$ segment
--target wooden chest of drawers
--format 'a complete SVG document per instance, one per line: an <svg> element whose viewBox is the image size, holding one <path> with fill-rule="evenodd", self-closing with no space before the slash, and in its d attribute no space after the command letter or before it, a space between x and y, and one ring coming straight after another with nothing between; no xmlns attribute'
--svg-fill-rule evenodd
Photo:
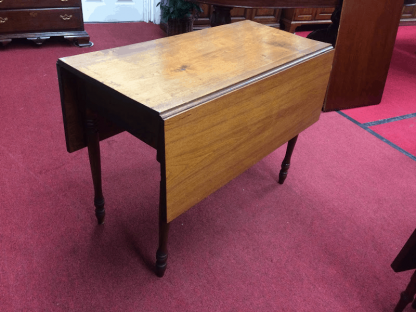
<svg viewBox="0 0 416 312"><path fill-rule="evenodd" d="M85 32L82 13L81 0L39 0L35 1L31 0L0 0L0 43L5 45L15 38L26 38L40 45L45 40L53 36L63 36L67 39L72 41L79 46L91 46L92 44L89 40L89 35Z"/></svg>
<svg viewBox="0 0 416 312"><path fill-rule="evenodd" d="M231 10L231 22L237 22L245 20L251 20L265 25L274 27L279 29L280 25L279 22L281 13L281 9L259 8L240 8L236 7ZM202 3L198 3L203 11L199 16L197 20L195 20L193 25L193 29L196 30L202 29L210 27L210 21L214 6Z"/></svg>
<svg viewBox="0 0 416 312"><path fill-rule="evenodd" d="M282 12L281 24L283 24L285 30L289 32L294 33L297 27L308 24L331 24L331 15L335 8L328 8L309 8L287 9L283 9ZM416 5L413 4L409 5L405 4L403 8L402 13L400 25L416 25ZM406 2L410 3L414 3L414 0L407 0Z"/></svg>
<svg viewBox="0 0 416 312"><path fill-rule="evenodd" d="M302 25L309 24L327 24L331 23L331 16L335 8L301 8L299 9L285 9L283 10L281 22L284 26L284 30L289 32L294 33L297 27Z"/></svg>

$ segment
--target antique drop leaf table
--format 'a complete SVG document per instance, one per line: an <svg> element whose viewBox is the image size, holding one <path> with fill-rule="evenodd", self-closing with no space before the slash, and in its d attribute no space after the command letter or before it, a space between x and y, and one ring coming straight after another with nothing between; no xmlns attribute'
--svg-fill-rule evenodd
<svg viewBox="0 0 416 312"><path fill-rule="evenodd" d="M298 134L318 120L326 90L333 59L333 49L330 44L314 41L249 21L244 21L210 29L107 50L60 58L57 65L67 149L70 153L88 146L95 195L94 201L98 223L104 223L104 199L101 187L101 174L99 141L122 132L126 131L156 149L161 171L159 217L159 246L156 257L156 274L162 277L166 268L168 231L170 222L285 143L289 142L278 183L282 183L286 177L290 159Z"/></svg>

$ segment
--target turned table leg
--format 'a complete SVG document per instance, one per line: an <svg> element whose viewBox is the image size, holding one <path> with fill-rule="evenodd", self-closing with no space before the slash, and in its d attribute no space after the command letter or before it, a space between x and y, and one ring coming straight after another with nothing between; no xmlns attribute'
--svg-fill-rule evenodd
<svg viewBox="0 0 416 312"><path fill-rule="evenodd" d="M400 299L394 310L394 312L402 312L409 303L412 302L416 293L416 271L415 271L412 276L410 281L406 289L401 293L400 298Z"/></svg>
<svg viewBox="0 0 416 312"><path fill-rule="evenodd" d="M164 221L160 221L159 224L159 247L156 254L156 275L159 277L163 277L167 267L167 263L168 255L167 246L168 238L169 226L170 224Z"/></svg>
<svg viewBox="0 0 416 312"><path fill-rule="evenodd" d="M85 125L87 138L89 158L92 176L94 188L94 196L95 214L97 218L99 225L104 223L105 214L104 203L105 203L102 191L101 168L99 137L97 121L97 116L91 111L87 108L86 114Z"/></svg>
<svg viewBox="0 0 416 312"><path fill-rule="evenodd" d="M297 140L298 136L295 136L295 137L288 141L287 150L285 156L285 157L282 163L281 168L279 175L279 179L278 183L281 184L283 184L287 176L289 168L290 168L290 162L293 151Z"/></svg>
<svg viewBox="0 0 416 312"><path fill-rule="evenodd" d="M167 265L168 253L167 247L168 239L169 227L170 223L167 223L166 218L166 199L164 187L164 183L161 182L160 194L159 213L159 246L156 255L156 275L162 278L166 270Z"/></svg>

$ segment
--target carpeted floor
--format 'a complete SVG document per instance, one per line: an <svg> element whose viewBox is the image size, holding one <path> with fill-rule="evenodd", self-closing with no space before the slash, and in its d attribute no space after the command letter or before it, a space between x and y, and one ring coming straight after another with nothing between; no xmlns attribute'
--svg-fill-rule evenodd
<svg viewBox="0 0 416 312"><path fill-rule="evenodd" d="M161 280L152 271L157 245L157 225L159 166L153 149L124 132L102 143L103 184L107 214L106 225L97 226L94 214L92 185L86 149L68 155L65 145L55 63L58 58L158 38L164 35L157 25L142 23L119 24L87 24L86 29L94 43L94 48L78 49L64 41L49 40L40 48L24 41L17 41L0 50L0 73L4 73L0 85L0 114L2 122L0 141L0 311L331 311L344 312L392 311L412 272L393 273L390 264L415 227L416 162L401 152L337 112L323 113L319 122L300 135L292 160L292 166L284 186L276 183L285 147L280 148L174 221L171 226L169 245L170 252L168 270ZM416 27L411 27L415 39Z"/></svg>
<svg viewBox="0 0 416 312"><path fill-rule="evenodd" d="M416 50L415 27L404 26L399 28L387 79L381 103L377 105L345 110L339 113L385 142L416 161L416 80L415 76L416 70ZM303 31L296 34L306 37L309 32Z"/></svg>

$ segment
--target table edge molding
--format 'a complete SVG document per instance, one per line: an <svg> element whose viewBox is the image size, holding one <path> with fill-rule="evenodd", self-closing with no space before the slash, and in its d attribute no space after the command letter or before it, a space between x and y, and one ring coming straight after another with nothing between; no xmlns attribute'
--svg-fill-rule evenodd
<svg viewBox="0 0 416 312"><path fill-rule="evenodd" d="M165 120L176 115L210 101L215 98L217 98L231 92L271 76L285 70L304 62L310 59L329 52L333 50L332 44L329 46L305 55L297 59L284 64L277 67L264 72L256 76L241 81L235 84L206 95L199 98L183 104L174 108L170 109L160 113L160 117Z"/></svg>

